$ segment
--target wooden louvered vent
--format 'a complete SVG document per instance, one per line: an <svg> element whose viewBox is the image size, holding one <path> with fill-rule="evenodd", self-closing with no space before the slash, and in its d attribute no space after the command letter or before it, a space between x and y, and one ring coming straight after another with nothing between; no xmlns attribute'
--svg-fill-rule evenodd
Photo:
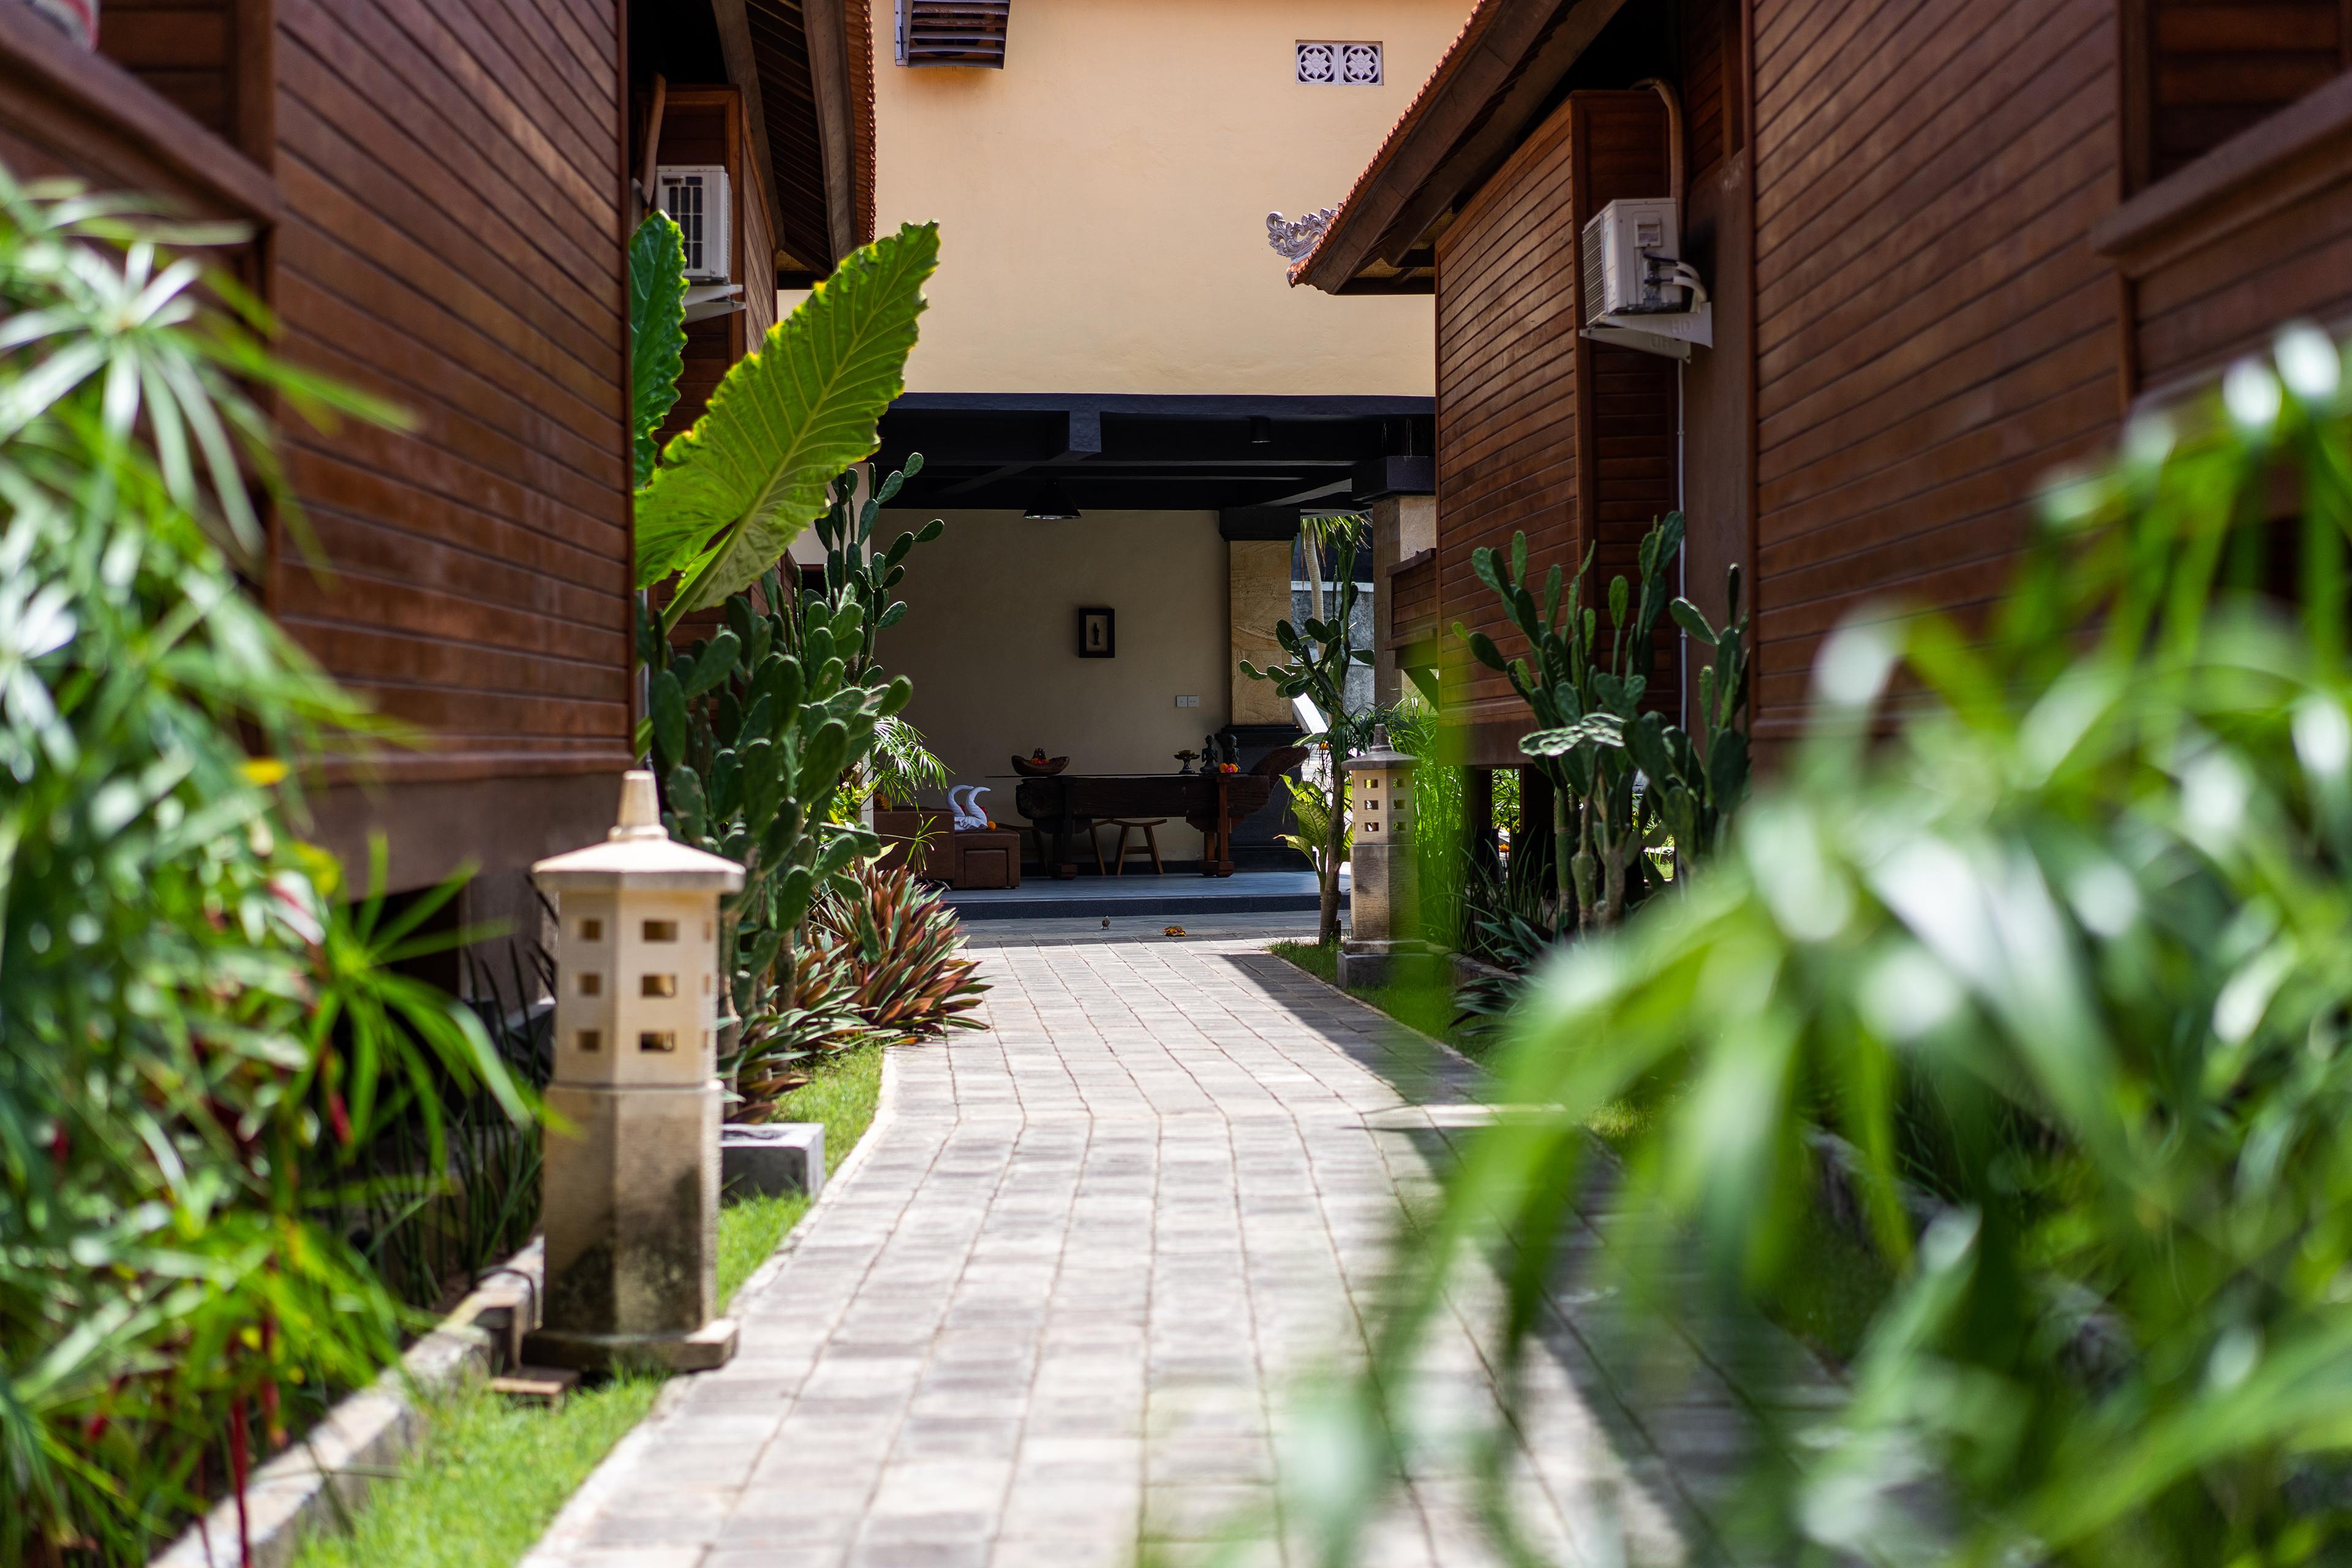
<svg viewBox="0 0 2352 1568"><path fill-rule="evenodd" d="M1004 61L1011 0L898 0L897 58L901 67L955 66L1003 68Z"/></svg>

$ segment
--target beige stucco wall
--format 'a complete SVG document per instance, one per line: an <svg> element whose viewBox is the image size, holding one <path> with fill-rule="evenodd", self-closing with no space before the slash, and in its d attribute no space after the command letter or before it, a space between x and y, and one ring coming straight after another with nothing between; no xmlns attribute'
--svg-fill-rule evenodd
<svg viewBox="0 0 2352 1568"><path fill-rule="evenodd" d="M1286 285L1284 262L1265 244L1266 211L1292 216L1339 202L1468 15L1468 0L1019 0L1012 8L1004 68L902 68L894 64L893 5L876 3L877 210L882 233L908 219L940 222L943 251L907 382L911 391L1431 395L1433 390L1433 303L1426 296L1339 298ZM1382 43L1385 83L1376 87L1307 86L1295 81L1294 45L1307 38Z"/></svg>
<svg viewBox="0 0 2352 1568"><path fill-rule="evenodd" d="M1009 757L1041 745L1083 772L1173 772L1174 754L1227 722L1227 551L1213 512L1097 512L1067 522L1032 522L1011 511L948 511L941 539L916 550L898 592L910 610L881 645L885 666L913 679L914 696L907 715L950 767L953 784L987 784L993 792L982 804L1000 823L1015 822L1013 781L987 776L1009 773ZM1076 610L1097 605L1116 610L1117 657L1081 660L1076 654ZM1195 858L1201 837L1176 821L1160 831L1163 855ZM877 538L893 538L933 514L893 511L877 522ZM1178 695L1198 696L1198 708L1177 708Z"/></svg>
<svg viewBox="0 0 2352 1568"><path fill-rule="evenodd" d="M1293 708L1270 681L1249 679L1238 668L1244 658L1262 670L1288 659L1274 634L1277 623L1291 616L1293 544L1288 542L1243 541L1229 543L1228 658L1228 704L1235 724L1285 723L1293 721Z"/></svg>

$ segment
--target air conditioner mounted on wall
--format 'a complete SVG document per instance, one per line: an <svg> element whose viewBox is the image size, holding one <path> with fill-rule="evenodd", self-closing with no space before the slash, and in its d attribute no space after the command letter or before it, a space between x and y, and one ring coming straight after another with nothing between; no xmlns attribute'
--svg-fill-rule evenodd
<svg viewBox="0 0 2352 1568"><path fill-rule="evenodd" d="M1711 347L1711 304L1695 269L1682 262L1675 203L1669 198L1612 200L1588 222L1580 237L1585 336L1647 352L1687 359L1693 343Z"/></svg>
<svg viewBox="0 0 2352 1568"><path fill-rule="evenodd" d="M698 281L728 281L731 273L730 189L726 170L720 166L659 165L656 172L657 205L681 229L688 279Z"/></svg>

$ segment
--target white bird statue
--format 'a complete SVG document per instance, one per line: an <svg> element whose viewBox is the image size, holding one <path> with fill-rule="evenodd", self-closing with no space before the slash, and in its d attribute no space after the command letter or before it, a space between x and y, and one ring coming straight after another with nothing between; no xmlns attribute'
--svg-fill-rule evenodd
<svg viewBox="0 0 2352 1568"><path fill-rule="evenodd" d="M948 795L953 828L958 831L984 830L988 826L988 820L979 803L979 796L990 793L989 786L968 786L950 790Z"/></svg>

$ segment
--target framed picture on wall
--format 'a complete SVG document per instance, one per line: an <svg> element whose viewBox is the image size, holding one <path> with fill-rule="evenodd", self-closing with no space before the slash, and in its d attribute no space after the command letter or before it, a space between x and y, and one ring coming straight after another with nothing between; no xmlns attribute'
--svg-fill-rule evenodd
<svg viewBox="0 0 2352 1568"><path fill-rule="evenodd" d="M1107 607L1081 607L1078 612L1078 657L1085 658L1110 658L1115 657L1115 611Z"/></svg>

